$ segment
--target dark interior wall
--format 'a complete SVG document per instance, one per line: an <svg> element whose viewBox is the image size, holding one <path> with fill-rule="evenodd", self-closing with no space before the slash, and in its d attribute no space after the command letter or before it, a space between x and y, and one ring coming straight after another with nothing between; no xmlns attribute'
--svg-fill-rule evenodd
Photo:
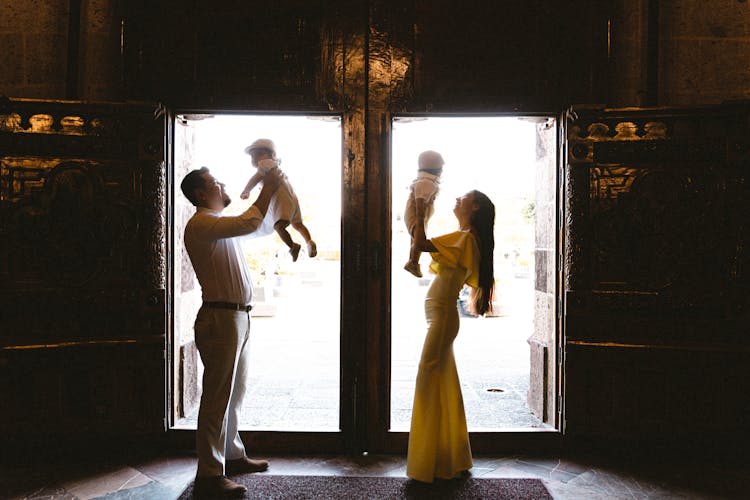
<svg viewBox="0 0 750 500"><path fill-rule="evenodd" d="M218 2L209 7L202 3L166 2L129 7L132 15L126 28L126 69L130 96L152 99L157 97L174 105L237 108L347 109L352 97L342 94L342 85L354 66L366 64L369 80L375 84L368 92L387 93L387 110L480 111L503 109L557 109L569 102L604 101L606 92L606 15L599 2L519 1L497 3L481 1L390 2L386 1L320 2L281 1L259 8L240 2ZM360 59L347 57L361 49Z"/></svg>
<svg viewBox="0 0 750 500"><path fill-rule="evenodd" d="M89 0L41 0L30 2L0 0L0 35L5 49L1 55L0 93L10 97L101 100L183 97L222 104L260 104L247 94L286 95L268 103L291 106L324 105L335 98L328 94L343 67L332 57L369 23L368 39L390 50L392 61L409 61L408 69L400 64L379 67L392 77L408 80L403 96L411 105L425 106L445 99L457 106L474 108L501 103L542 104L596 103L621 106L709 104L750 97L748 3L743 0L722 0L720 8L709 2L669 2L653 0L588 1L440 2L337 1L217 2L202 8L204 2ZM71 79L78 83L74 97L66 94L66 85ZM649 86L656 88L657 102L646 103ZM262 66L267 77L259 78Z"/></svg>
<svg viewBox="0 0 750 500"><path fill-rule="evenodd" d="M139 39L138 30L165 33L167 39L151 36L152 50L139 46L139 59L129 61L142 73L128 71L132 94L184 97L193 104L202 100L221 105L338 106L333 94L336 72L346 68L325 57L345 49L359 35L366 35L373 69L381 82L389 82L392 109L476 111L497 108L559 108L572 103L597 103L615 107L710 104L750 97L746 62L750 61L747 2L727 0L720 10L704 2L620 1L606 3L581 0L574 2L552 1L498 2L385 2L279 2L266 9L250 9L239 3L225 2L213 8L166 6L159 16L159 10L150 3L130 26L132 36ZM369 22L368 32L363 34L356 25Z"/></svg>
<svg viewBox="0 0 750 500"><path fill-rule="evenodd" d="M737 100L750 98L750 4L745 0L729 0L716 3L712 2L678 1L659 2L658 75L659 104L684 105L721 102L728 99Z"/></svg>
<svg viewBox="0 0 750 500"><path fill-rule="evenodd" d="M373 241L383 241L388 229L379 217L387 205L388 180L380 165L387 164L389 117L393 112L422 112L559 111L573 103L595 103L622 106L711 104L750 97L750 6L747 2L727 0L717 9L712 2L600 1L398 1L281 0L261 2L228 1L208 2L192 1L42 0L31 2L0 0L0 39L6 49L0 55L0 94L16 98L160 101L177 108L339 112L343 115L345 172L351 195L344 201L346 266L354 272L344 278L357 294L346 299L362 305L362 314L344 318L345 329L359 330L382 321L383 282L361 271ZM672 366L664 383L685 397L693 380L681 375L696 365L707 375L700 387L727 385L727 377L744 376L738 362L730 373L721 368L727 359L703 352L665 359L658 351L647 351L646 367ZM602 432L615 432L623 421L600 419L594 406L614 401L629 415L639 405L625 395L627 383L612 386L586 401L581 392L598 393L581 382L571 412L579 429L600 422ZM153 427L153 418L146 424L138 420L146 401L131 397L143 379L118 372L84 352L72 357L96 366L101 380L115 380L126 387L116 406L130 416L116 422L119 429L135 430ZM604 367L619 363L622 370L611 375L618 381L628 381L627 366L633 355L582 347L572 354L589 382ZM110 410L81 397L80 417L61 421L55 429L67 431L89 424L107 427ZM0 361L0 368L24 374L48 358L49 352L38 350L39 358L25 358L17 351ZM80 373L66 364L67 355L52 354L64 376L45 394L69 394ZM568 326L571 338L586 342L597 319L587 316L583 327L575 318ZM728 320L714 317L703 328L690 330L697 336L719 329L732 333L737 316ZM153 370L163 363L163 351L146 348L144 362ZM16 326L2 329L3 346L22 344ZM736 399L708 416L736 417L740 404ZM44 423L50 413L40 405L31 424ZM18 297L24 286L14 281L3 292ZM648 386L650 370L641 370L639 385ZM653 398L642 404L649 412L660 403ZM143 192L143 200L157 199L157 191ZM33 402L17 400L17 412ZM7 420L3 428L13 430L13 420ZM643 318L625 313L630 322ZM653 427L670 425L661 419ZM136 167L123 165L123 174Z"/></svg>
<svg viewBox="0 0 750 500"><path fill-rule="evenodd" d="M54 0L24 3L4 0L0 4L0 37L3 49L0 58L0 65L3 69L0 75L0 94L12 97L22 97L65 98L65 93L69 8L67 0Z"/></svg>

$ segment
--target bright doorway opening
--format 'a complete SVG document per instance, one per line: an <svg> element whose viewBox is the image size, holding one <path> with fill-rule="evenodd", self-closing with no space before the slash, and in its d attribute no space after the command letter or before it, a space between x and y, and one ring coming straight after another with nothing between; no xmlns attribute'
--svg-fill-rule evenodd
<svg viewBox="0 0 750 500"><path fill-rule="evenodd" d="M223 184L233 201L224 213L230 215L244 211L257 196L259 185L245 201L239 197L248 180L256 171L243 149L258 138L269 138L275 142L282 169L288 177L299 199L303 220L317 245L318 254L313 259L306 254L304 239L290 227L288 232L303 248L297 261L293 261L288 249L276 234L243 240L247 261L254 278L254 308L252 312L250 343L250 379L240 422L242 430L339 431L340 366L341 198L342 194L341 129L339 116L219 115L178 115L175 126L175 182L177 186L188 171L206 165ZM173 330L173 415L175 428L195 428L201 391L202 365L194 343L193 323L201 301L201 292L183 245L182 236L185 224L196 209L178 191L174 197L173 287L174 291Z"/></svg>
<svg viewBox="0 0 750 500"><path fill-rule="evenodd" d="M557 127L554 117L395 117L393 125L392 148L392 223L391 380L390 431L409 431L416 373L426 330L423 299L433 276L427 272L430 254L423 254L420 263L425 277L419 279L404 270L411 240L402 217L409 186L417 174L417 158L422 151L434 150L442 154L445 162L434 214L427 227L427 238L457 230L456 221L452 211L457 197L473 189L481 190L492 199L496 207L494 276L496 283L495 313L490 317L476 318L468 314L459 299L460 329L454 347L469 431L548 429L555 426L556 380L555 290L556 284L556 151Z"/></svg>

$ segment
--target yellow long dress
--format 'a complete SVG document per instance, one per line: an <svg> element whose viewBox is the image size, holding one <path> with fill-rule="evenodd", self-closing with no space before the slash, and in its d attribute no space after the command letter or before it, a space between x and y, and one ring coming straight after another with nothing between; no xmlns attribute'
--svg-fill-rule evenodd
<svg viewBox="0 0 750 500"><path fill-rule="evenodd" d="M459 330L459 318L457 308L458 295L464 283L478 287L478 268L479 250L474 236L468 231L457 231L431 239L438 252L431 252L432 260L430 270L436 275L426 294L425 313L428 327L417 374L408 449L406 475L412 479L430 483L436 478L450 479L473 467L462 395L453 350L453 342Z"/></svg>

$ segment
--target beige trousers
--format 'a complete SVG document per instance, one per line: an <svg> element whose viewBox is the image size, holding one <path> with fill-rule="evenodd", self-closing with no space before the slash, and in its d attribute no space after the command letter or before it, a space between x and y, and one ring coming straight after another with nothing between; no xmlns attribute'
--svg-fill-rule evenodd
<svg viewBox="0 0 750 500"><path fill-rule="evenodd" d="M202 395L200 402L196 440L198 458L197 477L215 476L224 474L225 460L237 459L245 456L245 448L238 431L238 420L246 390L246 384L248 372L250 317L250 312L200 308L194 325L196 345L204 366Z"/></svg>

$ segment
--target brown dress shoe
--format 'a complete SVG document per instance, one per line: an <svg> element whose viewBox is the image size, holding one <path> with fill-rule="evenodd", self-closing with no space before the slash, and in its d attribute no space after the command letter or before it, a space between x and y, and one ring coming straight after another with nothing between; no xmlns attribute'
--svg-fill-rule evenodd
<svg viewBox="0 0 750 500"><path fill-rule="evenodd" d="M243 458L231 460L226 460L225 467L226 474L233 475L245 473L260 472L267 470L269 465L267 461L263 460L254 460L244 456Z"/></svg>
<svg viewBox="0 0 750 500"><path fill-rule="evenodd" d="M223 475L218 476L206 477L197 477L194 486L194 496L198 498L232 498L243 497L247 490L245 486L234 482Z"/></svg>

